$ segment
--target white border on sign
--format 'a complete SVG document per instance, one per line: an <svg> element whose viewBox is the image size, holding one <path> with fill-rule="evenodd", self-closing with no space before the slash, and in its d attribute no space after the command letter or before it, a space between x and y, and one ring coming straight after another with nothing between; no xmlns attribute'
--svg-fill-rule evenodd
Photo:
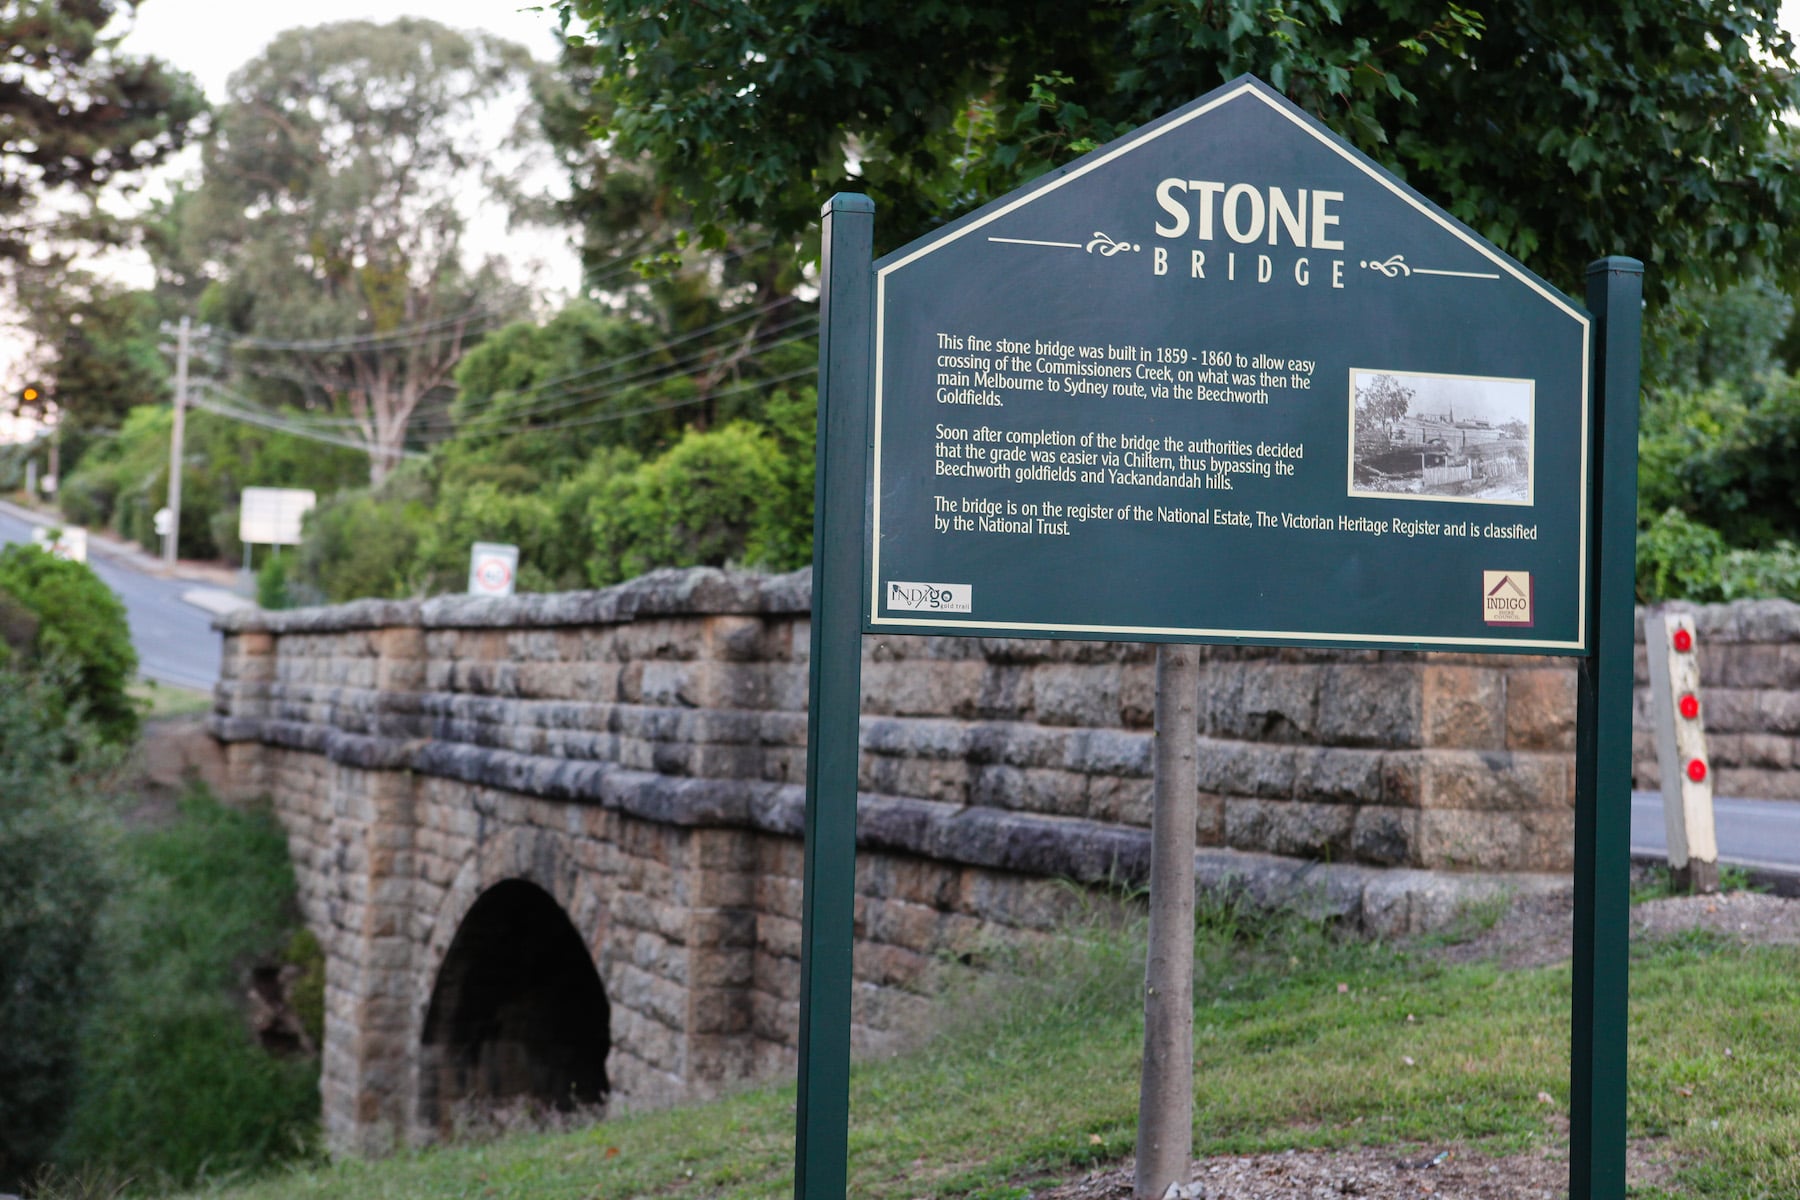
<svg viewBox="0 0 1800 1200"><path fill-rule="evenodd" d="M1505 256L1409 192L1387 173L1247 81L1163 124L1130 136L1117 146L1020 197L948 233L876 272L873 442L872 531L869 623L876 626L953 629L973 625L988 629L1087 634L1278 639L1283 641L1488 646L1520 650L1584 650L1587 627L1587 571L1578 567L1577 638L1563 641L1471 637L1464 638L1176 627L939 620L881 616L881 466L887 276L1140 147L1228 103L1249 96L1285 118L1398 198L1577 322L1582 336L1578 561L1588 562L1588 475L1592 342L1592 320Z"/></svg>

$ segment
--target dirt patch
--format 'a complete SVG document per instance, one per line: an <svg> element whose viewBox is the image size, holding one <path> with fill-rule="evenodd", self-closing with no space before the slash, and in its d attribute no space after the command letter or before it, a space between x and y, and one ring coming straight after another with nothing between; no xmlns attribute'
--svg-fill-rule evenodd
<svg viewBox="0 0 1800 1200"><path fill-rule="evenodd" d="M1743 944L1800 945L1800 900L1748 891L1708 896L1686 896L1647 901L1631 908L1632 937L1666 938L1698 929L1738 939Z"/></svg>
<svg viewBox="0 0 1800 1200"><path fill-rule="evenodd" d="M1548 1149L1498 1157L1455 1147L1391 1146L1333 1151L1296 1150L1268 1154L1206 1158L1194 1163L1193 1180L1205 1200L1418 1200L1560 1200L1568 1195L1568 1163L1562 1149ZM1131 1200L1134 1165L1127 1164L1031 1191L1031 1200ZM1666 1183L1675 1166L1660 1143L1648 1140L1633 1143L1628 1151L1628 1184L1639 1187Z"/></svg>
<svg viewBox="0 0 1800 1200"><path fill-rule="evenodd" d="M1713 895L1677 896L1647 901L1631 906L1629 917L1632 938L1662 940L1696 930L1734 938L1744 944L1800 945L1800 900L1753 891ZM1446 962L1461 963L1492 961L1512 970L1566 961L1572 953L1573 910L1570 892L1518 898L1493 926L1472 936L1448 943L1426 938L1417 944L1420 951Z"/></svg>

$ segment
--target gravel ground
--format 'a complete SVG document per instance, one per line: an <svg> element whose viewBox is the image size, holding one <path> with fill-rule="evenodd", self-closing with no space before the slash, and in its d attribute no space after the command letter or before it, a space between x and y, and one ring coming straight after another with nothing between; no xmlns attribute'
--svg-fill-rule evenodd
<svg viewBox="0 0 1800 1200"><path fill-rule="evenodd" d="M1194 1180L1206 1200L1379 1200L1390 1198L1453 1200L1553 1200L1567 1194L1567 1161L1538 1154L1496 1158L1474 1153L1387 1147L1344 1151L1289 1151L1284 1153L1204 1159L1195 1163ZM1133 1183L1132 1166L1126 1165L1032 1194L1033 1200L1131 1200Z"/></svg>
<svg viewBox="0 0 1800 1200"><path fill-rule="evenodd" d="M1566 1117L1546 1117L1554 1147L1506 1156L1490 1156L1457 1146L1392 1146L1207 1158L1195 1162L1193 1179L1203 1200L1450 1200L1562 1200L1567 1196ZM1701 928L1750 943L1800 944L1800 901L1742 891L1728 895L1665 898L1636 905L1631 910L1632 937L1662 938ZM1453 962L1493 960L1514 968L1547 965L1569 957L1573 916L1568 895L1524 898L1491 928L1470 939L1450 945L1425 944L1425 951ZM1134 1168L1129 1162L1076 1179L1047 1182L1031 1192L1031 1200L1131 1200ZM1631 1185L1642 1186L1666 1181L1676 1166L1660 1143L1643 1139L1628 1146L1627 1173Z"/></svg>

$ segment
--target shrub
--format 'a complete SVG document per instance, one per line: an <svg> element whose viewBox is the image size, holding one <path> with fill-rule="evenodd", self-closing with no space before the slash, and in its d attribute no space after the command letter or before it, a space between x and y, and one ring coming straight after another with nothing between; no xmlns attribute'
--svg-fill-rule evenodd
<svg viewBox="0 0 1800 1200"><path fill-rule="evenodd" d="M32 656L41 663L61 666L66 696L106 740L124 742L136 735L137 717L126 690L137 664L123 605L108 587L84 564L59 559L32 545L13 544L0 550L0 590L30 610L39 621Z"/></svg>
<svg viewBox="0 0 1800 1200"><path fill-rule="evenodd" d="M277 610L292 607L293 603L288 585L286 560L277 555L271 555L258 570L256 576L256 602L262 609Z"/></svg>
<svg viewBox="0 0 1800 1200"><path fill-rule="evenodd" d="M379 490L347 489L323 500L306 516L304 540L286 570L289 594L296 603L339 602L363 597L400 598L416 590L410 575L423 530L428 526L436 492L430 476L408 463L390 475Z"/></svg>
<svg viewBox="0 0 1800 1200"><path fill-rule="evenodd" d="M108 878L100 823L111 788L112 755L89 741L91 734L53 715L61 705L52 682L0 666L0 1032L0 1191L11 1191L47 1157L73 1099L78 1034L97 979L96 929Z"/></svg>
<svg viewBox="0 0 1800 1200"><path fill-rule="evenodd" d="M283 833L270 816L226 808L198 785L182 797L176 822L132 835L121 846L129 873L107 913L103 938L114 972L83 1030L78 1092L58 1157L66 1164L106 1167L164 1184L187 1185L206 1175L257 1171L311 1151L317 1119L317 1062L309 1058L274 1058L253 1039L242 1007L246 962L309 957L304 943L295 943L294 882Z"/></svg>
<svg viewBox="0 0 1800 1200"><path fill-rule="evenodd" d="M558 537L549 495L544 492L510 493L493 484L484 482L465 487L441 486L432 522L421 532L412 575L427 593L463 592L467 587L472 543L479 541L518 545L520 554L515 590L522 592L554 590L559 575L569 568L579 570L580 552L563 544Z"/></svg>
<svg viewBox="0 0 1800 1200"><path fill-rule="evenodd" d="M736 422L706 433L690 430L665 454L605 481L589 504L590 526L594 543L588 574L595 585L607 585L661 566L722 565L772 565L772 551L792 544L780 524L791 508L782 486L785 477L779 444L767 430L747 422Z"/></svg>
<svg viewBox="0 0 1800 1200"><path fill-rule="evenodd" d="M1637 546L1637 593L1640 601L1655 602L1672 599L1709 602L1765 598L1782 598L1800 601L1800 547L1784 539L1762 548L1731 548L1719 532L1672 507L1639 532Z"/></svg>

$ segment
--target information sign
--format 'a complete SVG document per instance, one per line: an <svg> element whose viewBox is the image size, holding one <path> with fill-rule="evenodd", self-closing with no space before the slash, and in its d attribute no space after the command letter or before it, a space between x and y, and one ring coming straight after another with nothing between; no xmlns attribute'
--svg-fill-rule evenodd
<svg viewBox="0 0 1800 1200"><path fill-rule="evenodd" d="M836 1200L846 1194L862 634L870 631L1561 653L1577 656L1569 1133L1571 1195L1611 1200L1624 1196L1628 872L1637 422L1643 263L1609 256L1587 266L1585 312L1255 80L1245 77L874 263L874 207L865 196L837 194L824 208L817 462L801 933L795 1196Z"/></svg>
<svg viewBox="0 0 1800 1200"><path fill-rule="evenodd" d="M308 489L245 487L240 496L240 541L247 546L253 544L276 545L298 545L302 539L303 516L316 505L316 494Z"/></svg>
<svg viewBox="0 0 1800 1200"><path fill-rule="evenodd" d="M1262 84L1248 76L875 263L874 400L865 625L871 631L1264 642L1582 653L1587 643L1591 320L1583 310Z"/></svg>

